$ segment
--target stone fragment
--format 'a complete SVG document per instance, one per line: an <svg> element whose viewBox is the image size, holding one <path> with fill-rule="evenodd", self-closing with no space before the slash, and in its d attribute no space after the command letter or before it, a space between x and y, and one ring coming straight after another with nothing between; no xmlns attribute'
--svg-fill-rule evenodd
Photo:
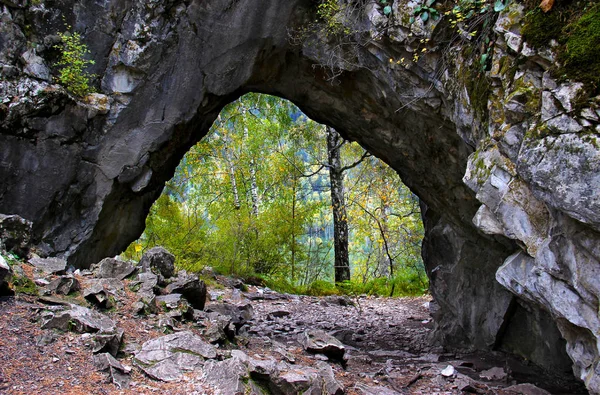
<svg viewBox="0 0 600 395"><path fill-rule="evenodd" d="M203 310L206 302L207 294L206 284L194 274L189 274L184 271L180 271L172 283L168 284L165 289L165 293L175 293L182 294L193 307L197 309Z"/></svg>
<svg viewBox="0 0 600 395"><path fill-rule="evenodd" d="M122 280L131 275L135 271L135 267L131 263L123 261L113 258L105 258L97 264L93 270L95 277L100 278L116 278Z"/></svg>
<svg viewBox="0 0 600 395"><path fill-rule="evenodd" d="M506 379L507 375L503 368L499 367L493 367L493 368L486 370L485 370L480 373L480 377L487 380L502 380Z"/></svg>
<svg viewBox="0 0 600 395"><path fill-rule="evenodd" d="M228 340L232 341L234 339L236 332L236 327L232 322L232 318L229 316L225 316L215 312L210 312L202 323L204 327L202 333L210 343L222 343Z"/></svg>
<svg viewBox="0 0 600 395"><path fill-rule="evenodd" d="M45 64L43 58L37 55L33 49L31 49L20 55L25 65L24 72L32 77L37 78L43 80L50 81L50 72L48 68Z"/></svg>
<svg viewBox="0 0 600 395"><path fill-rule="evenodd" d="M175 256L162 247L154 247L144 253L139 263L143 271L148 271L154 268L165 278L169 278L173 276L175 270L174 266Z"/></svg>
<svg viewBox="0 0 600 395"><path fill-rule="evenodd" d="M175 317L180 317L188 319L193 317L193 309L185 298L180 294L170 294L168 295L162 295L155 298L156 303L159 307L163 307L167 310L177 314L171 315Z"/></svg>
<svg viewBox="0 0 600 395"><path fill-rule="evenodd" d="M117 387L121 389L125 389L129 387L130 378L129 374L129 369L127 369L109 353L103 353L101 354L94 355L94 365L96 366L97 370L106 372L109 374L109 378Z"/></svg>
<svg viewBox="0 0 600 395"><path fill-rule="evenodd" d="M317 362L316 366L319 372L320 377L321 381L323 387L321 393L331 395L343 395L345 392L343 385L336 379L332 367L328 363L322 362Z"/></svg>
<svg viewBox="0 0 600 395"><path fill-rule="evenodd" d="M71 275L65 275L57 278L48 283L40 292L44 295L49 295L53 294L68 295L73 292L78 291L80 287L79 281Z"/></svg>
<svg viewBox="0 0 600 395"><path fill-rule="evenodd" d="M117 300L118 293L123 291L123 285L119 280L111 278L105 279L97 279L91 280L84 288L82 293L84 298L93 304L101 308L108 309L114 307Z"/></svg>
<svg viewBox="0 0 600 395"><path fill-rule="evenodd" d="M69 309L55 314L51 314L50 318L42 325L42 329L57 329L65 331L73 331L79 333L85 333L87 332L94 333L98 332L103 333L116 332L116 324L108 317L96 311L77 305L71 304Z"/></svg>
<svg viewBox="0 0 600 395"><path fill-rule="evenodd" d="M254 314L253 309L251 304L239 305L235 305L227 303L214 303L208 305L205 310L208 312L216 312L224 316L227 316L231 318L231 323L238 329L252 319Z"/></svg>
<svg viewBox="0 0 600 395"><path fill-rule="evenodd" d="M215 358L217 355L215 347L205 342L199 337L188 331L184 331L150 340L144 343L139 351L135 353L135 363L148 375L159 380L166 381L175 381L179 379L184 371L190 371L202 365L205 359Z"/></svg>
<svg viewBox="0 0 600 395"><path fill-rule="evenodd" d="M247 356L237 354L223 361L208 361L204 367L204 376L208 384L216 389L216 393L236 395L244 395L248 393L245 383L248 377L248 368L244 360Z"/></svg>
<svg viewBox="0 0 600 395"><path fill-rule="evenodd" d="M116 330L105 332L100 332L93 335L92 342L92 350L94 353L107 352L112 355L116 356L119 351L122 342L124 331L119 328L114 329Z"/></svg>
<svg viewBox="0 0 600 395"><path fill-rule="evenodd" d="M584 87L582 83L577 82L575 83L564 83L554 90L553 91L554 96L559 100L565 110L568 112L572 111L574 107L574 103Z"/></svg>
<svg viewBox="0 0 600 395"><path fill-rule="evenodd" d="M455 368L451 365L449 365L441 371L441 375L445 377L453 377L456 372Z"/></svg>
<svg viewBox="0 0 600 395"><path fill-rule="evenodd" d="M21 257L26 257L29 252L29 246L32 230L32 222L24 219L17 215L8 215L0 214L0 249L15 253Z"/></svg>
<svg viewBox="0 0 600 395"><path fill-rule="evenodd" d="M49 274L64 274L67 267L67 261L61 258L54 258L33 258L29 260L29 263L39 269Z"/></svg>
<svg viewBox="0 0 600 395"><path fill-rule="evenodd" d="M322 330L316 329L309 329L302 333L299 338L300 343L306 351L313 353L321 353L333 359L342 361L345 353L345 347L339 340Z"/></svg>

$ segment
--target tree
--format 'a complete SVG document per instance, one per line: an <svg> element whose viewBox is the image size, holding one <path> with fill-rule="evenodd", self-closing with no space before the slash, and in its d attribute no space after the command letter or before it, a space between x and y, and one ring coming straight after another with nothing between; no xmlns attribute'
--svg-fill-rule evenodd
<svg viewBox="0 0 600 395"><path fill-rule="evenodd" d="M335 283L347 281L351 278L348 248L348 220L344 195L344 172L358 166L366 158L371 155L365 152L359 160L348 166L342 167L340 150L345 141L333 128L327 126L327 144L328 160L327 167L329 171L334 230L334 247L335 257L334 261Z"/></svg>

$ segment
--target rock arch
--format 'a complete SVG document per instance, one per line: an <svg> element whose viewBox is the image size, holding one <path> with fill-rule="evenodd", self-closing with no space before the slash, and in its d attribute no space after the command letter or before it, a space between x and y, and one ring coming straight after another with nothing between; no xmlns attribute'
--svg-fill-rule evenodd
<svg viewBox="0 0 600 395"><path fill-rule="evenodd" d="M545 366L564 368L564 345L554 321L568 342L576 373L592 390L600 390L594 370L599 360L595 345L597 325L597 280L583 281L572 273L587 263L589 273L598 273L598 203L597 150L582 141L570 141L590 159L575 181L591 180L591 189L576 191L588 199L580 204L569 204L569 196L544 184L561 183L561 175L539 176L549 166L561 164L561 153L539 157L540 148L524 139L524 133L550 110L532 99L560 88L543 74L548 62L539 54L525 54L522 45L510 40L518 31L519 21L508 18L508 10L496 24L497 46L489 82L489 98L480 98L471 88L473 78L457 47L448 64L449 50L434 45L418 62L397 62L411 56L417 39L440 37L436 24L401 24L416 4L402 0L394 2L392 25L374 2L364 8L360 36L370 38L347 50L329 37L312 36L294 46L289 33L315 18L314 3L308 0L238 2L234 0L178 0L89 2L65 0L46 5L28 6L11 2L1 10L3 24L0 60L5 78L0 84L4 104L0 108L0 212L19 214L34 222L35 239L43 253L65 255L73 265L84 266L120 252L143 231L145 215L186 151L206 133L223 106L246 92L256 91L288 98L315 120L329 124L388 163L422 200L426 230L423 253L438 308L435 314L438 339L446 345L487 349L495 347L517 352ZM47 80L47 64L51 64L53 35L62 28L62 15L78 30L83 31L95 60L101 94L79 103ZM519 56L527 60L511 78L501 73L500 60L511 62ZM551 297L554 289L569 293L574 306L564 306L564 299ZM335 67L340 74L332 81L324 64ZM527 89L517 91L512 80L521 78ZM484 100L485 118L476 100ZM523 12L518 2L510 12ZM554 102L570 96L564 91ZM583 245L583 255L572 252ZM580 138L569 131L565 138ZM563 115L581 126L579 119ZM576 306L586 309L581 317ZM576 127L567 120L564 127ZM553 261L556 267L543 267Z"/></svg>

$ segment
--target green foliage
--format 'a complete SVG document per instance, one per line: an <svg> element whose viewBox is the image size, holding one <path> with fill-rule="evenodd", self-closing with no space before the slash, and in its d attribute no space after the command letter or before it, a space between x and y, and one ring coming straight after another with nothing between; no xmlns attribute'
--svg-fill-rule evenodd
<svg viewBox="0 0 600 395"><path fill-rule="evenodd" d="M325 23L325 30L330 35L350 34L350 29L344 25L344 19L343 7L339 4L338 0L324 0L317 6L317 14L321 20Z"/></svg>
<svg viewBox="0 0 600 395"><path fill-rule="evenodd" d="M61 44L54 47L60 51L60 60L55 64L61 68L58 80L68 91L76 96L81 97L93 92L93 88L90 85L90 79L95 76L85 71L88 66L96 63L92 60L88 60L84 57L90 53L85 43L82 42L81 35L76 32L68 32L72 28L67 25L67 31L57 33L61 40Z"/></svg>
<svg viewBox="0 0 600 395"><path fill-rule="evenodd" d="M128 259L140 259L145 250L157 245L163 245L176 256L176 266L197 273L210 265L218 273L261 281L269 287L282 292L317 295L336 294L345 291L333 285L333 235L328 173L323 164L327 157L324 128L308 119L293 104L267 95L249 94L230 104L222 112L208 135L186 155L161 196L151 208L143 236L131 245L125 254ZM352 275L352 293L376 278L385 278L391 285L407 267L415 267L422 282L427 283L420 257L420 244L423 234L417 199L403 185L395 172L374 157L345 172L347 210L351 243L349 247ZM343 163L352 165L365 152L358 144L345 143L340 147Z"/></svg>
<svg viewBox="0 0 600 395"><path fill-rule="evenodd" d="M415 16L418 16L423 22L427 22L430 17L434 20L439 19L440 15L438 10L433 7L436 1L437 0L426 0L426 2L421 6L416 7L413 12L413 17L410 18L410 23L413 23L415 19Z"/></svg>

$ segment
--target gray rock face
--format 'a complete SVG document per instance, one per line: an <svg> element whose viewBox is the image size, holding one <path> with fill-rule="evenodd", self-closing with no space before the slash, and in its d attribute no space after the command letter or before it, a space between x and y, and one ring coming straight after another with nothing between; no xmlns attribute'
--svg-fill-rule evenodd
<svg viewBox="0 0 600 395"><path fill-rule="evenodd" d="M204 364L204 359L209 358L215 358L217 354L215 348L191 332L186 331L153 339L148 341L143 344L141 350L135 353L135 363L148 375L159 380L166 381L175 381L179 379L184 371L190 371Z"/></svg>
<svg viewBox="0 0 600 395"><path fill-rule="evenodd" d="M165 249L162 247L154 247L144 253L139 263L143 271L148 271L154 268L157 270L157 274L161 274L165 278L169 278L173 276L175 270L174 265L175 257Z"/></svg>
<svg viewBox="0 0 600 395"><path fill-rule="evenodd" d="M13 252L22 257L26 257L29 251L32 228L32 223L17 215L8 215L0 214L0 249L3 249L9 252Z"/></svg>
<svg viewBox="0 0 600 395"><path fill-rule="evenodd" d="M98 278L116 278L122 280L131 275L135 271L135 267L131 263L112 258L106 258L99 262L94 270L94 275Z"/></svg>
<svg viewBox="0 0 600 395"><path fill-rule="evenodd" d="M493 30L494 54L484 82L490 80L488 97L479 97L469 65L474 60L457 55L451 64L443 62L443 53L463 54L460 42L455 48L434 45L416 61L409 61L423 39L434 41L443 25L436 21L407 25L415 2L393 1L393 12L387 17L376 6L363 10L358 36L374 39L341 48L329 39L316 35L293 46L288 36L306 21L317 19L313 4L305 0L242 2L103 1L79 8L67 0L43 14L23 2L0 10L0 133L0 212L15 213L34 223L32 241L43 252L67 257L72 265L84 267L121 251L142 232L146 214L185 152L205 134L223 106L244 91L257 91L276 94L296 102L307 115L335 127L343 136L356 141L394 168L428 208L423 254L439 311L435 312L437 340L451 346L491 347L509 333L511 296L495 279L495 271L518 249L527 255L532 279L510 268L514 258L508 259L497 277L515 296L550 313L567 341L567 349L591 391L600 392L597 349L599 339L594 320L585 311L597 310L600 227L598 112L592 105L576 103L583 86L575 81L553 81L548 69L557 62L552 48L533 49L520 35L524 5L514 1L500 14ZM51 38L64 17L71 26L86 27L84 37L96 62L91 71L99 75L95 83L102 93L80 102L69 96L63 88L45 81ZM398 54L408 54L406 65L388 62ZM547 297L549 292L565 288L565 298ZM544 344L538 334L522 334L536 344ZM525 314L534 329L539 314ZM32 21L26 35L19 21ZM338 76L332 85L327 69ZM385 26L386 40L377 40Z"/></svg>

